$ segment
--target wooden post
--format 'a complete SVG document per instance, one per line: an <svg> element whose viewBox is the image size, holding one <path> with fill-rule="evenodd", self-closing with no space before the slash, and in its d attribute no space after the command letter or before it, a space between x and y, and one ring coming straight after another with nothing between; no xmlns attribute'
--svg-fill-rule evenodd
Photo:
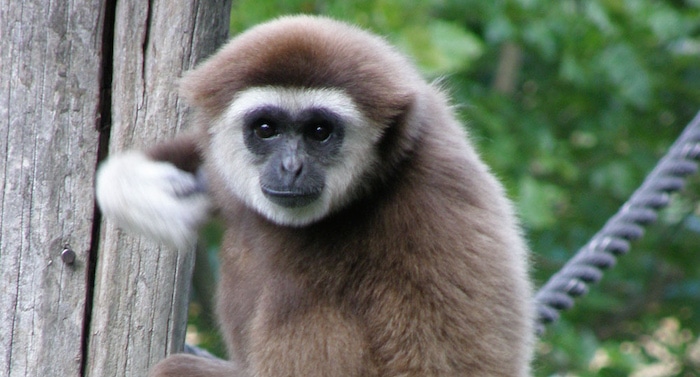
<svg viewBox="0 0 700 377"><path fill-rule="evenodd" d="M99 134L96 126L99 116L101 23L99 7L91 6L89 1L77 5L67 2L25 1L4 1L0 8L0 126L0 285L0 376L74 376L80 373L82 358L82 335L85 321L87 265L91 247L94 212L92 193ZM72 264L62 263L61 254L66 244L77 256Z"/></svg>
<svg viewBox="0 0 700 377"><path fill-rule="evenodd" d="M181 348L185 329L187 295L193 256L188 250L166 250L140 238L125 235L100 218L94 207L94 175L98 159L123 149L142 147L171 136L186 126L188 112L176 93L176 79L199 59L212 53L227 35L230 4L228 0L195 1L79 0L55 1L27 0L0 3L0 194L0 376L142 376L157 360Z"/></svg>

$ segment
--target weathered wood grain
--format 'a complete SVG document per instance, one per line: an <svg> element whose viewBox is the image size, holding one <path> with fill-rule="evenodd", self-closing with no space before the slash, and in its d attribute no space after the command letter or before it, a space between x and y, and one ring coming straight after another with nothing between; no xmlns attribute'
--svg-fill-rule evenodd
<svg viewBox="0 0 700 377"><path fill-rule="evenodd" d="M179 75L222 43L228 28L229 1L118 0L114 25L110 21L115 1L88 1L2 0L0 8L0 376L78 376L83 371L90 376L142 376L153 363L182 346L192 255L187 251L166 250L140 238L125 235L106 222L97 225L93 199L94 175L100 149L100 126L111 118L109 153L145 146L173 135L187 124L187 110L174 88ZM67 264L59 257L67 244L77 255L73 264ZM111 103L101 103L101 89L111 93ZM90 261L97 261L94 280L90 277ZM114 60L107 61L108 51L113 51ZM112 82L102 79L111 72Z"/></svg>
<svg viewBox="0 0 700 377"><path fill-rule="evenodd" d="M38 0L0 1L0 358L0 376L77 376L81 367L82 338L86 299L87 257L90 251L94 210L93 201L93 180L98 148L98 135L101 34L101 8L92 1L79 0L50 2ZM69 244L77 257L72 265L64 264L60 257L64 244Z"/></svg>
<svg viewBox="0 0 700 377"><path fill-rule="evenodd" d="M115 27L111 117L112 121L109 148L110 155L126 149L147 147L158 141L169 138L187 126L188 112L177 93L176 80L200 58L213 52L225 39L231 5L226 1L192 1L174 2L166 0L143 1L128 0L117 2ZM138 371L145 371L168 354L181 350L184 342L189 286L194 257L192 250L169 250L145 239L122 233L106 221L102 226L95 283L95 294L89 338L87 376L134 375Z"/></svg>

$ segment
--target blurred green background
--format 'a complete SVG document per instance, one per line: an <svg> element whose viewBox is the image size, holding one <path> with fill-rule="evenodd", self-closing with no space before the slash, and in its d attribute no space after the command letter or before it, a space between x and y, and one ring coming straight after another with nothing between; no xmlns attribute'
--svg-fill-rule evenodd
<svg viewBox="0 0 700 377"><path fill-rule="evenodd" d="M234 0L231 18L232 35L258 23L284 14L303 13L327 15L358 24L384 36L414 59L429 80L438 80L452 95L456 107L478 149L504 183L516 203L533 251L533 274L538 287L604 224L641 182L700 107L700 0L655 1L651 0L492 0L379 0L280 1ZM648 231L589 294L547 331L536 348L535 376L700 376L700 179L695 176ZM221 355L226 353L212 325L210 292L217 267L215 254L219 227L214 223L203 232L211 247L199 258L188 340ZM209 272L203 260L214 267Z"/></svg>

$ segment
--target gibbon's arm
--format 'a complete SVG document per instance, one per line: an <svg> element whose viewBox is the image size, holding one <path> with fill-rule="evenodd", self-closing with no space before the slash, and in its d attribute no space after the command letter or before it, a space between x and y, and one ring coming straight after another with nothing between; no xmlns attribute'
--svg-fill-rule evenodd
<svg viewBox="0 0 700 377"><path fill-rule="evenodd" d="M147 151L130 151L109 157L99 168L96 179L96 200L104 216L124 229L142 234L174 248L180 249L192 247L196 240L198 227L207 220L210 210L210 201L205 182L198 169L201 164L201 157L198 152L194 137L190 135L183 135L175 139L159 144Z"/></svg>

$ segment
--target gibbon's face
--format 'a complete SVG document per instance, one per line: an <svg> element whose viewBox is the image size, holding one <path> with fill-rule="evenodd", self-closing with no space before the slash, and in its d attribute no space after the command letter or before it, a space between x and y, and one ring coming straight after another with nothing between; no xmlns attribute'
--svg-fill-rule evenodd
<svg viewBox="0 0 700 377"><path fill-rule="evenodd" d="M362 114L350 96L340 89L328 88L295 88L267 86L248 88L237 94L228 108L211 129L210 145L215 168L223 177L229 190L255 210L270 220L281 225L304 226L322 218L351 200L361 178L377 161L377 153L374 147L380 137L380 128L372 125Z"/></svg>

